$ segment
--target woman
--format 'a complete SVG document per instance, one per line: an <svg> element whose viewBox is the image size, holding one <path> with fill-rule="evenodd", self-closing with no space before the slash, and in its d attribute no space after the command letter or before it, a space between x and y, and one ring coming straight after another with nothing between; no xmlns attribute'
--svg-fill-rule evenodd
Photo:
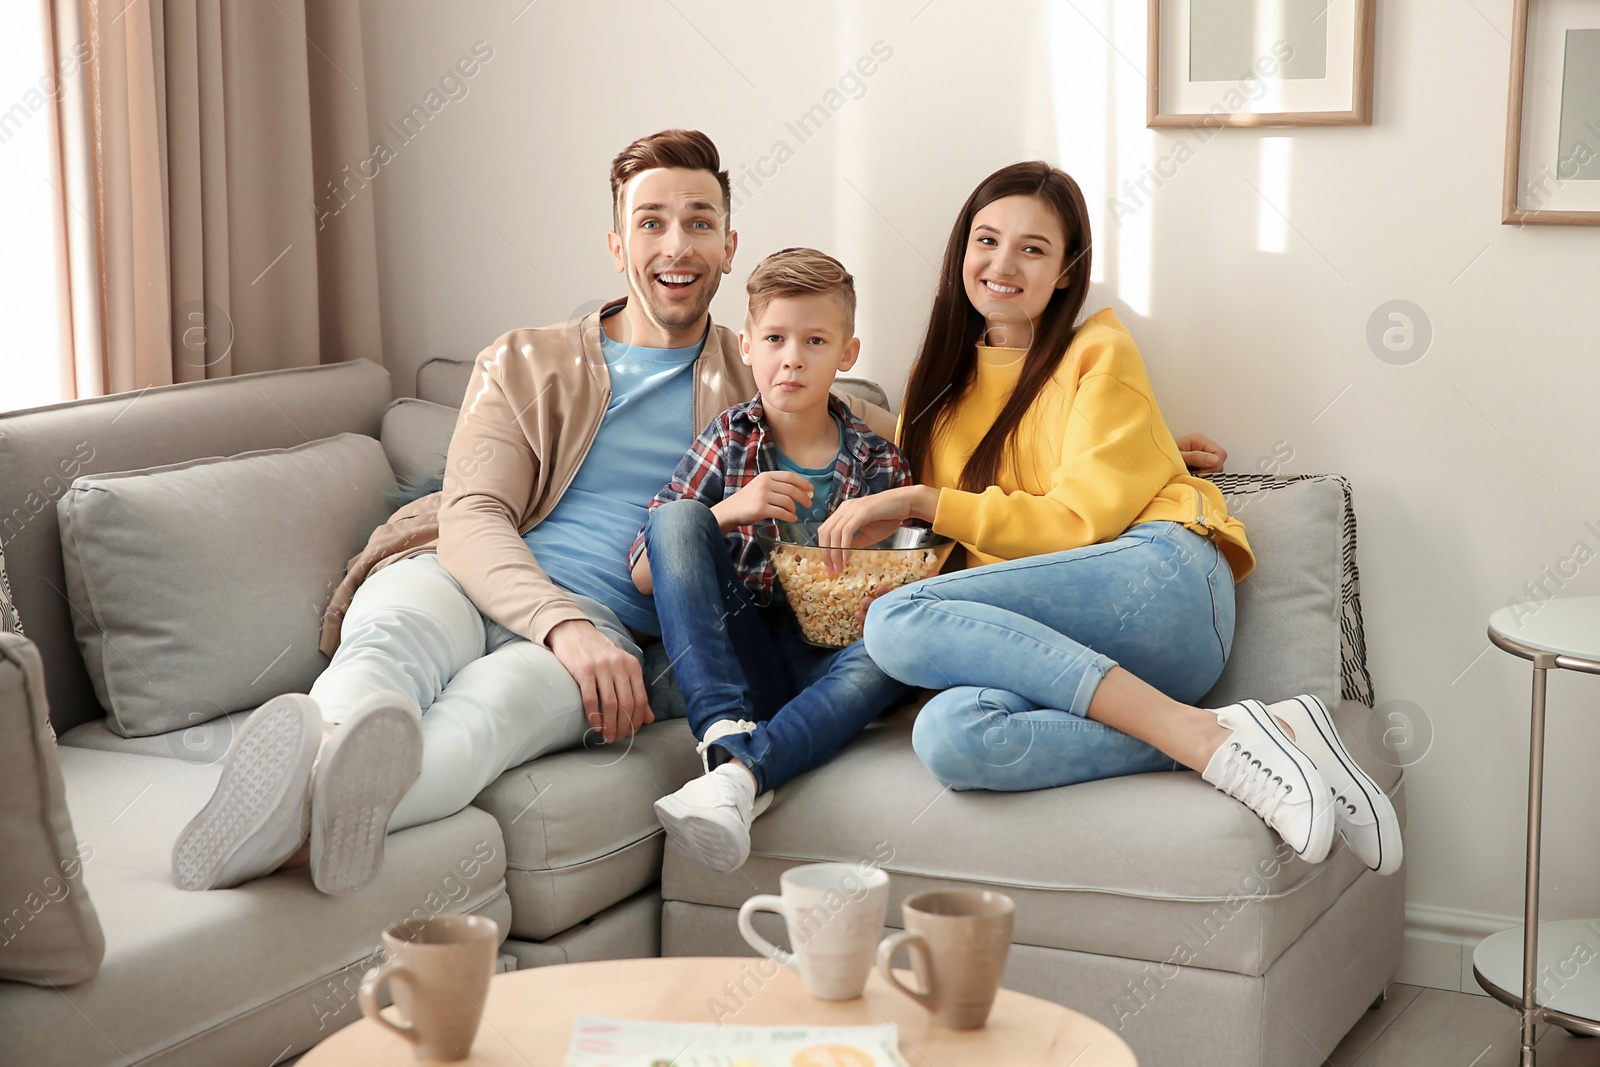
<svg viewBox="0 0 1600 1067"><path fill-rule="evenodd" d="M1325 859L1336 827L1370 868L1388 874L1399 867L1402 846L1393 807L1341 744L1325 707L1312 695L1265 705L1251 699L1210 711L1192 705L1216 683L1232 644L1235 585L1255 564L1245 533L1212 483L1191 475L1160 413L1137 346L1109 308L1077 324L1089 285L1091 245L1086 203L1073 179L1041 161L1010 165L985 179L966 201L951 233L926 335L908 386L899 438L920 483L847 502L822 527L824 544L844 549L864 526L919 519L964 545L969 567L890 592L872 604L866 619L866 649L886 672L912 685L942 690L920 711L912 736L916 751L937 777L957 789L1028 790L1185 766L1252 809L1307 861Z"/></svg>

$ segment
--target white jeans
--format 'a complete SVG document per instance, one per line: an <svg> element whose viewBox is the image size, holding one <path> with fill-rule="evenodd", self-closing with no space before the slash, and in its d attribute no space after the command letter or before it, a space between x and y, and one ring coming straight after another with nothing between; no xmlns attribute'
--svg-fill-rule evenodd
<svg viewBox="0 0 1600 1067"><path fill-rule="evenodd" d="M341 646L310 692L328 722L340 723L360 699L377 690L392 690L405 696L420 713L424 746L420 776L392 815L390 832L437 820L459 811L501 773L541 755L580 744L587 729L578 685L550 650L513 633L482 614L433 553L403 559L371 575L358 589L343 621ZM637 658L643 657L637 644L612 611L588 597L573 597L603 634Z"/></svg>

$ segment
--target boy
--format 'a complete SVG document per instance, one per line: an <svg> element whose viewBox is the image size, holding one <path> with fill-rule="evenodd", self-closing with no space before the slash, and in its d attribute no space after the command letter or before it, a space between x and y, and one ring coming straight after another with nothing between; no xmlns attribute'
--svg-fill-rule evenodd
<svg viewBox="0 0 1600 1067"><path fill-rule="evenodd" d="M775 574L749 527L765 519L820 522L842 500L911 483L911 471L898 449L874 433L830 392L836 373L855 364L860 344L853 334L855 295L852 277L835 259L813 249L791 247L759 263L748 280L749 308L739 342L742 361L753 369L758 396L723 412L703 431L649 507L648 520L630 552L634 582L643 593L653 592L666 650L673 664L707 773L654 805L667 835L701 863L717 871L732 871L748 857L750 821L769 803L771 789L825 762L866 725L909 691L875 666L859 641L839 651L807 645L790 610L772 602Z"/></svg>

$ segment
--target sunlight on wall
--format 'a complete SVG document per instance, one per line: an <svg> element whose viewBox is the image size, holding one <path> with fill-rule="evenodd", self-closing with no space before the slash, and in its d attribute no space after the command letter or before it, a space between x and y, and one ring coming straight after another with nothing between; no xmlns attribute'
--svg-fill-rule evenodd
<svg viewBox="0 0 1600 1067"><path fill-rule="evenodd" d="M1108 9L1112 14L1108 29L1109 45L1096 38L1083 38L1085 48L1091 40L1109 52L1108 62L1112 64L1116 157L1116 185L1120 190L1125 182L1137 183L1149 173L1154 156L1155 133L1146 128L1146 79L1143 62L1146 48L1146 23L1143 5L1108 0ZM1133 213L1121 212L1121 223L1107 236L1116 243L1117 293L1130 311L1147 318L1152 314L1153 227L1156 197L1152 197Z"/></svg>
<svg viewBox="0 0 1600 1067"><path fill-rule="evenodd" d="M52 403L64 398L59 357L62 345L51 158L53 149L50 125L59 83L47 67L40 7L36 4L15 4L0 8L0 114L0 201L6 205L7 231L3 263L0 267L0 317L6 324L6 343L0 351L0 411Z"/></svg>
<svg viewBox="0 0 1600 1067"><path fill-rule="evenodd" d="M1288 137L1265 137L1260 142L1260 171L1257 186L1260 195L1258 207L1258 249L1266 252L1285 253L1288 249L1289 178L1292 140Z"/></svg>
<svg viewBox="0 0 1600 1067"><path fill-rule="evenodd" d="M1095 244L1090 282L1101 283L1106 279L1107 242L1116 231L1108 208L1111 176L1108 164L1108 110L1099 105L1108 84L1108 66L1112 53L1101 38L1092 32L1084 18L1062 3L1048 5L1047 33L1057 164L1073 176L1082 189L1089 212L1092 236Z"/></svg>

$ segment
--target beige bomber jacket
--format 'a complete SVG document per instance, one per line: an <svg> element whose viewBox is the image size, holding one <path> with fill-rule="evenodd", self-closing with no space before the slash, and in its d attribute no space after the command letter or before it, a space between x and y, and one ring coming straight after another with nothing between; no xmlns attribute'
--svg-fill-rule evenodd
<svg viewBox="0 0 1600 1067"><path fill-rule="evenodd" d="M627 302L622 297L579 319L547 327L517 329L504 334L478 355L448 450L443 490L407 504L371 535L364 550L352 559L323 616L320 649L331 657L339 645L343 618L359 585L374 572L401 559L432 551L485 615L538 644L558 623L587 617L566 592L549 579L521 538L552 510L576 474L595 439L611 397L609 373L601 349L601 316ZM736 334L712 323L696 367L693 427L683 442L686 451L694 434L720 412L755 395L754 377L739 357Z"/></svg>

